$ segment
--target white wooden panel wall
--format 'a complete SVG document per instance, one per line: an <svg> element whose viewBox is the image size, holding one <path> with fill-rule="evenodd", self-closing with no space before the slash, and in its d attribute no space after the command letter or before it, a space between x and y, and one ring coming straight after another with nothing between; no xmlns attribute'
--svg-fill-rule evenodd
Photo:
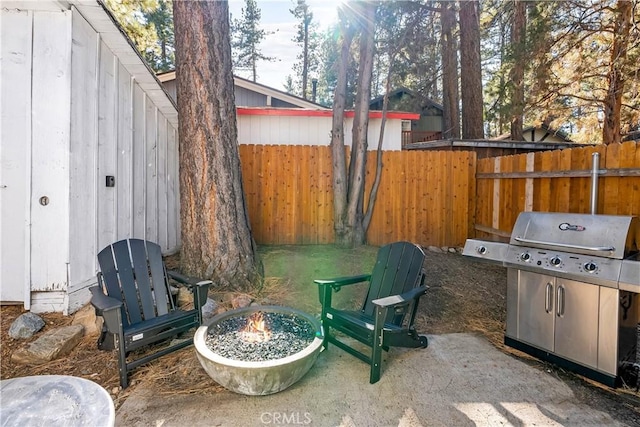
<svg viewBox="0 0 640 427"><path fill-rule="evenodd" d="M180 237L180 216L179 193L179 178L178 173L179 169L178 146L178 132L172 126L168 126L167 155L167 218L168 224L167 228L168 250L171 251L177 250Z"/></svg>
<svg viewBox="0 0 640 427"><path fill-rule="evenodd" d="M116 192L117 196L116 207L117 227L116 240L120 240L132 235L133 229L132 219L133 215L132 199L133 195L133 168L132 145L133 137L132 126L132 77L120 63L118 69L117 131L117 153Z"/></svg>
<svg viewBox="0 0 640 427"><path fill-rule="evenodd" d="M69 240L71 244L71 296L68 308L72 311L88 301L87 287L93 283L98 268L96 258L97 252L107 245L123 238L136 237L159 242L166 252L175 250L178 244L178 225L176 216L169 218L167 187L177 188L176 184L167 182L167 177L177 179L177 147L174 127L157 108L125 66L84 18L74 9L73 16L73 87L71 99L72 120L71 125L71 215L69 219L72 226ZM106 176L115 176L115 187L106 187ZM175 204L180 202L175 193L170 201ZM173 139L171 148L167 136L170 132ZM174 238L169 244L169 227ZM159 194L165 204L158 204ZM158 232L158 226L164 227L163 233Z"/></svg>
<svg viewBox="0 0 640 427"><path fill-rule="evenodd" d="M157 144L157 215L158 221L157 225L158 235L156 241L165 252L168 248L168 210L167 203L168 199L166 178L167 174L167 120L158 113Z"/></svg>
<svg viewBox="0 0 640 427"><path fill-rule="evenodd" d="M141 88L135 83L133 90L133 145L132 149L133 159L133 237L140 238L145 238L146 233L145 212L146 201L145 188L146 176L145 155L146 151L145 136L146 127L145 124L145 102L146 98Z"/></svg>
<svg viewBox="0 0 640 427"><path fill-rule="evenodd" d="M251 115L243 114L238 116L238 139L240 144L329 145L332 122L331 117L304 116ZM385 126L385 133L383 139L383 150L401 150L401 119L387 119ZM370 119L369 123L368 138L369 150L377 149L381 123L381 119ZM352 141L352 134L353 118L345 118L345 145L350 146Z"/></svg>
<svg viewBox="0 0 640 427"><path fill-rule="evenodd" d="M30 206L31 118L31 82L32 12L1 10L0 15L0 237L0 301L9 302L24 302L27 309L29 308L29 240Z"/></svg>
<svg viewBox="0 0 640 427"><path fill-rule="evenodd" d="M69 243L69 163L71 68L71 12L34 12L32 63L32 146L31 187L31 292L48 291L36 302L37 295L32 295L32 311L58 311L65 302L58 300L61 294L50 291L61 291L66 296L68 279ZM39 202L44 196L49 200L45 206Z"/></svg>
<svg viewBox="0 0 640 427"><path fill-rule="evenodd" d="M97 194L97 246L98 251L117 240L116 225L117 206L116 201L116 188L120 187L119 179L116 175L117 167L116 160L117 138L117 122L116 118L117 82L116 70L118 65L114 56L105 43L101 41L99 46L98 67L98 137L97 141L98 147L98 161L96 194ZM116 187L106 187L106 176L115 176Z"/></svg>
<svg viewBox="0 0 640 427"><path fill-rule="evenodd" d="M158 143L157 139L158 133L158 112L156 107L150 102L145 102L145 116L146 130L145 134L146 152L146 168L146 202L145 211L146 239L156 242L158 241L158 162Z"/></svg>
<svg viewBox="0 0 640 427"><path fill-rule="evenodd" d="M69 223L71 224L69 236L70 248L70 279L71 287L96 275L96 258L92 255L97 253L97 218L95 214L97 203L97 167L98 99L97 95L98 89L97 59L100 42L98 35L93 29L77 12L73 12L72 27L73 42L72 47L72 67L70 161L70 210Z"/></svg>

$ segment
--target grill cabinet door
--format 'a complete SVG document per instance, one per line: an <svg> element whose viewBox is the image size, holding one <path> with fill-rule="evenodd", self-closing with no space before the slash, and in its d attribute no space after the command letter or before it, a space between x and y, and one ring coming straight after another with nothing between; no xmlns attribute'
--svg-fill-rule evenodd
<svg viewBox="0 0 640 427"><path fill-rule="evenodd" d="M591 284L558 278L555 297L556 307L554 311L556 316L555 337L555 353L561 356L587 366L596 368L598 364L598 327L599 305L599 287Z"/></svg>
<svg viewBox="0 0 640 427"><path fill-rule="evenodd" d="M555 277L519 270L518 287L517 339L542 349L554 351L554 333L555 301L553 297L555 286Z"/></svg>

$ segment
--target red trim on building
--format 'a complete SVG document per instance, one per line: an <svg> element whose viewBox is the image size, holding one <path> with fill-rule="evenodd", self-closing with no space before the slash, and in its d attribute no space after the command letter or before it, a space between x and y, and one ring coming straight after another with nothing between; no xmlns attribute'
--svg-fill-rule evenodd
<svg viewBox="0 0 640 427"><path fill-rule="evenodd" d="M315 110L296 108L255 108L237 107L237 115L281 116L317 117L332 117L332 110ZM421 116L417 113L399 112L392 111L387 113L387 118L390 119L413 120L418 120ZM377 119L382 117L382 111L370 111L369 117ZM345 112L345 117L352 118L354 117L354 110L350 110Z"/></svg>

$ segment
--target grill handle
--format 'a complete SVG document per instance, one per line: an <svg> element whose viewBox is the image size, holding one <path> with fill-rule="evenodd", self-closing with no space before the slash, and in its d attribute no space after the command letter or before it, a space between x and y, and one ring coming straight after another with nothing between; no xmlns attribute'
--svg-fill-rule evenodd
<svg viewBox="0 0 640 427"><path fill-rule="evenodd" d="M550 314L553 309L553 298L552 294L553 290L553 284L549 281L546 286L545 293L545 311Z"/></svg>
<svg viewBox="0 0 640 427"><path fill-rule="evenodd" d="M615 251L615 247L611 246L587 246L558 243L527 239L516 236L514 239L519 242L522 243L539 245L550 246L573 249L589 251L598 252L611 252Z"/></svg>

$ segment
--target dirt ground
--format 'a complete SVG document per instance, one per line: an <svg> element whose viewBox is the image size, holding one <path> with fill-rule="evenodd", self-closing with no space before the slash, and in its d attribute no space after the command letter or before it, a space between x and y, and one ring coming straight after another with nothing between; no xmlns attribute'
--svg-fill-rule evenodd
<svg viewBox="0 0 640 427"><path fill-rule="evenodd" d="M631 425L640 425L640 393L628 387L611 389L504 346L503 336L506 313L506 272L504 268L474 261L459 254L426 252L427 284L431 286L429 293L421 299L416 325L419 333L436 334L472 332L484 335L494 346L536 368L558 377L571 387L578 399L594 408L608 413L618 421ZM119 388L116 353L96 350L96 336L86 338L66 357L38 366L19 365L11 361L11 353L32 340L12 340L7 333L12 321L24 311L19 306L2 306L1 311L1 352L0 379L29 375L60 374L79 376L95 381L110 391L117 409L136 387L151 388L159 394L215 393L221 389L211 380L200 366L191 347L181 350L138 369L130 375L132 385L124 391ZM259 248L264 263L266 280L263 289L250 296L258 303L287 305L315 314L319 312L317 293L311 279L335 277L370 272L378 248L367 246L352 251L329 246L271 246ZM361 300L364 289L353 288L337 294L339 303L347 305L356 304ZM46 323L45 330L70 324L73 317L59 314L41 314ZM209 294L221 307L230 308L230 301L234 294L224 289L215 289ZM168 267L176 266L176 257L167 260Z"/></svg>

